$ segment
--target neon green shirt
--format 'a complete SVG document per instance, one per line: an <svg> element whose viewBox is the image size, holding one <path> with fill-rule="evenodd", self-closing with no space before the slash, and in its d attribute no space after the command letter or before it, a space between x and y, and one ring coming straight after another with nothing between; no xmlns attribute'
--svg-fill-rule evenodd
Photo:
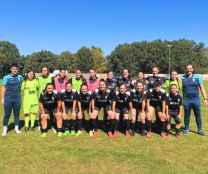
<svg viewBox="0 0 208 174"><path fill-rule="evenodd" d="M165 80L165 81L162 87L166 92L169 92L170 88L171 85L174 84L176 85L180 93L182 90L182 81L180 80Z"/></svg>
<svg viewBox="0 0 208 174"><path fill-rule="evenodd" d="M40 95L42 93L48 83L52 83L52 78L49 74L47 77L43 77L43 76L38 77L39 89Z"/></svg>
<svg viewBox="0 0 208 174"><path fill-rule="evenodd" d="M75 91L80 91L81 86L83 82L82 79L77 80L76 78L72 78L72 89L77 90Z"/></svg>

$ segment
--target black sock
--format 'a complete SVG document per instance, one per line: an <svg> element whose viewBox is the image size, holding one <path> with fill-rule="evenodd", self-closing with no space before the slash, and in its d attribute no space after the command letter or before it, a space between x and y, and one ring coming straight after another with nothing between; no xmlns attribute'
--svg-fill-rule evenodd
<svg viewBox="0 0 208 174"><path fill-rule="evenodd" d="M77 130L82 130L83 129L82 126L82 119L78 119L76 120L77 124Z"/></svg>
<svg viewBox="0 0 208 174"><path fill-rule="evenodd" d="M151 132L152 121L151 120L147 120L146 123L147 128L147 132Z"/></svg>
<svg viewBox="0 0 208 174"><path fill-rule="evenodd" d="M57 132L62 132L62 128L57 128Z"/></svg>
<svg viewBox="0 0 208 174"><path fill-rule="evenodd" d="M69 129L69 120L63 120L63 127L65 131L68 131Z"/></svg>
<svg viewBox="0 0 208 174"><path fill-rule="evenodd" d="M161 121L161 133L166 131L166 122L165 121Z"/></svg>
<svg viewBox="0 0 208 174"><path fill-rule="evenodd" d="M130 127L130 123L129 120L124 120L124 123L125 131L129 131Z"/></svg>
<svg viewBox="0 0 208 174"><path fill-rule="evenodd" d="M90 128L92 129L90 130L94 130L97 131L97 119L90 119L91 124Z"/></svg>
<svg viewBox="0 0 208 174"><path fill-rule="evenodd" d="M107 131L113 132L114 130L114 126L115 120L114 119L110 119L109 122L109 126L107 127Z"/></svg>
<svg viewBox="0 0 208 174"><path fill-rule="evenodd" d="M47 128L45 129L42 128L42 133L46 133L47 132Z"/></svg>
<svg viewBox="0 0 208 174"><path fill-rule="evenodd" d="M75 120L71 120L70 129L72 131L76 130L75 129L75 124L76 124Z"/></svg>
<svg viewBox="0 0 208 174"><path fill-rule="evenodd" d="M119 125L119 120L115 120L114 129L114 131L118 131Z"/></svg>
<svg viewBox="0 0 208 174"><path fill-rule="evenodd" d="M145 123L141 123L141 130L142 132L145 131Z"/></svg>
<svg viewBox="0 0 208 174"><path fill-rule="evenodd" d="M135 123L131 123L131 129L134 133L135 131Z"/></svg>

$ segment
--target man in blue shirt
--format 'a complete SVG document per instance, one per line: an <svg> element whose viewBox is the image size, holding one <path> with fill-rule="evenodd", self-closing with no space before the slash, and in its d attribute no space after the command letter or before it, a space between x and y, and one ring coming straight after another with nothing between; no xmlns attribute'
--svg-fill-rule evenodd
<svg viewBox="0 0 208 174"><path fill-rule="evenodd" d="M202 128L201 110L200 101L200 96L199 91L200 91L204 99L206 105L208 105L208 100L203 84L202 77L199 75L193 73L194 71L193 66L190 64L189 63L186 67L186 74L182 76L182 87L183 91L184 107L184 123L185 125L184 134L188 134L189 132L189 125L190 119L191 109L193 109L196 121L198 131L196 132L200 135L205 135L205 134Z"/></svg>
<svg viewBox="0 0 208 174"><path fill-rule="evenodd" d="M11 73L3 77L2 97L2 103L4 106L3 126L3 128L2 137L7 135L8 128L8 124L11 113L13 111L14 118L15 132L18 134L22 132L19 129L19 115L21 103L21 83L23 79L24 78L20 75L18 75L18 66L16 65L12 65L10 69Z"/></svg>

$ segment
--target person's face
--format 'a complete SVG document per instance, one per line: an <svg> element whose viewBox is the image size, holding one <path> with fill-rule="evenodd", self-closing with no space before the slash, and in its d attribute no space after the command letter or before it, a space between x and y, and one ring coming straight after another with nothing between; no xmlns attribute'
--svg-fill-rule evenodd
<svg viewBox="0 0 208 174"><path fill-rule="evenodd" d="M141 80L145 79L144 78L144 75L141 71L138 75L138 79Z"/></svg>
<svg viewBox="0 0 208 174"><path fill-rule="evenodd" d="M54 89L53 85L48 85L46 90L48 94L52 94Z"/></svg>
<svg viewBox="0 0 208 174"><path fill-rule="evenodd" d="M80 70L77 70L76 73L76 78L80 79L79 78L81 77L81 73Z"/></svg>
<svg viewBox="0 0 208 174"><path fill-rule="evenodd" d="M128 70L126 69L124 69L123 72L123 76L124 78L128 78L129 74Z"/></svg>
<svg viewBox="0 0 208 174"><path fill-rule="evenodd" d="M120 89L120 93L123 94L126 92L126 86L125 85L121 85L119 89Z"/></svg>
<svg viewBox="0 0 208 174"><path fill-rule="evenodd" d="M11 67L10 71L11 69L11 74L16 75L17 75L18 71L18 68L16 67Z"/></svg>
<svg viewBox="0 0 208 174"><path fill-rule="evenodd" d="M33 73L32 71L28 73L28 79L30 80L34 79L34 71Z"/></svg>
<svg viewBox="0 0 208 174"><path fill-rule="evenodd" d="M85 86L82 86L81 91L84 95L85 94L87 93L87 86L83 85Z"/></svg>
<svg viewBox="0 0 208 174"><path fill-rule="evenodd" d="M153 88L155 89L154 90L157 92L159 92L161 90L161 86L157 86Z"/></svg>
<svg viewBox="0 0 208 174"><path fill-rule="evenodd" d="M156 67L155 66L152 70L152 72L153 76L157 76L159 72L159 69Z"/></svg>
<svg viewBox="0 0 208 174"><path fill-rule="evenodd" d="M107 77L109 79L113 79L113 72L108 72Z"/></svg>
<svg viewBox="0 0 208 174"><path fill-rule="evenodd" d="M172 72L171 75L171 79L173 80L177 80L178 76L177 72Z"/></svg>
<svg viewBox="0 0 208 174"><path fill-rule="evenodd" d="M72 86L69 82L69 84L67 84L66 89L67 92L71 92L72 90Z"/></svg>
<svg viewBox="0 0 208 174"><path fill-rule="evenodd" d="M141 83L137 83L136 90L140 92L144 91L143 90L143 84Z"/></svg>
<svg viewBox="0 0 208 174"><path fill-rule="evenodd" d="M99 88L101 91L105 91L106 87L105 83L104 82L100 82L99 87Z"/></svg>
<svg viewBox="0 0 208 174"><path fill-rule="evenodd" d="M194 70L192 65L189 65L186 67L186 71L187 75L192 75Z"/></svg>
<svg viewBox="0 0 208 174"><path fill-rule="evenodd" d="M65 78L66 76L66 71L65 70L61 70L59 74L59 75L61 78Z"/></svg>
<svg viewBox="0 0 208 174"><path fill-rule="evenodd" d="M45 68L42 68L42 75L44 76L48 76L48 70L45 66Z"/></svg>
<svg viewBox="0 0 208 174"><path fill-rule="evenodd" d="M94 78L96 74L95 70L90 70L89 72L91 77L93 77Z"/></svg>
<svg viewBox="0 0 208 174"><path fill-rule="evenodd" d="M170 90L172 94L176 94L178 91L177 87L174 85L172 85Z"/></svg>

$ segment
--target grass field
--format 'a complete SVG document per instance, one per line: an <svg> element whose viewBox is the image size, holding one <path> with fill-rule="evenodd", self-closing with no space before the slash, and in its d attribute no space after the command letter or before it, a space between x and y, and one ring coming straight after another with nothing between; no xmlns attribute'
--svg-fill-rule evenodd
<svg viewBox="0 0 208 174"><path fill-rule="evenodd" d="M202 137L194 133L194 132L187 136L183 136L178 140L173 136L171 136L166 139L161 139L159 135L154 134L152 140L147 140L139 135L129 138L122 136L116 139L109 139L103 132L99 138L91 138L85 133L79 137L63 137L59 138L52 133L47 137L43 139L38 131L25 134L16 135L13 130L9 132L8 137L4 138L0 137L0 174L9 174L13 173L18 174L63 174L67 173L74 174L99 174L103 173L110 174L125 174L129 173L142 174L146 174L150 173L155 174L208 174L208 136ZM204 107L202 108L204 128L208 133L208 110ZM194 117L192 117L191 124L192 131L196 130ZM208 84L206 84L206 89L208 89ZM2 106L1 108L1 116L2 114Z"/></svg>

